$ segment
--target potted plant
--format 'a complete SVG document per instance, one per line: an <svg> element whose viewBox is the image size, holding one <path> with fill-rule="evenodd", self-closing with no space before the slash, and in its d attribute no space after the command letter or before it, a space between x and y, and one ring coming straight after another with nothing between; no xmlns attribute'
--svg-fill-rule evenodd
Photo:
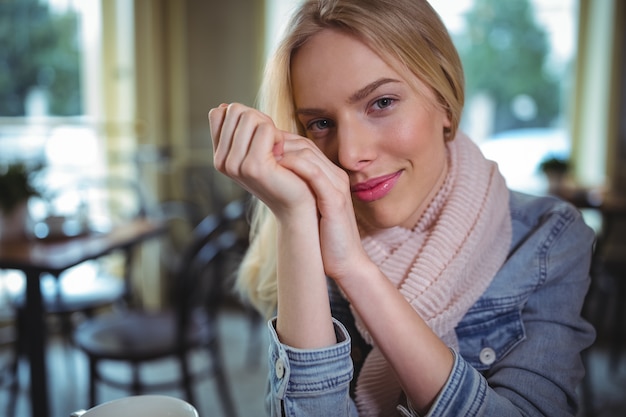
<svg viewBox="0 0 626 417"><path fill-rule="evenodd" d="M30 198L39 194L33 183L35 174L41 167L40 165L32 166L19 162L0 167L0 239L11 239L19 236L23 236L28 213L27 208L27 203Z"/></svg>
<svg viewBox="0 0 626 417"><path fill-rule="evenodd" d="M570 168L570 163L568 159L555 156L550 156L540 163L539 167L546 176L548 180L549 188L550 193L558 194L562 189L564 180Z"/></svg>

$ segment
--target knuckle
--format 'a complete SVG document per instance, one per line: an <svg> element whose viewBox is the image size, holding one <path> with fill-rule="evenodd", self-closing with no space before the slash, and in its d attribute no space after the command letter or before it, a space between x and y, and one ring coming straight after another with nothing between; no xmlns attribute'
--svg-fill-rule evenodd
<svg viewBox="0 0 626 417"><path fill-rule="evenodd" d="M223 172L223 165L221 159L214 157L213 160L213 165L215 169L221 172Z"/></svg>
<svg viewBox="0 0 626 417"><path fill-rule="evenodd" d="M263 135L268 135L273 133L274 131L274 124L266 120L263 120L257 124L257 133Z"/></svg>
<svg viewBox="0 0 626 417"><path fill-rule="evenodd" d="M230 103L227 108L227 112L229 112L234 113L232 112L238 113L247 108L247 107L242 104L237 102L232 102L234 103Z"/></svg>
<svg viewBox="0 0 626 417"><path fill-rule="evenodd" d="M235 177L239 174L240 168L240 164L232 158L226 158L222 164L222 172L228 175L228 176Z"/></svg>
<svg viewBox="0 0 626 417"><path fill-rule="evenodd" d="M259 165L248 160L246 160L239 166L240 175L245 178L259 178L260 174L260 169Z"/></svg>
<svg viewBox="0 0 626 417"><path fill-rule="evenodd" d="M221 172L225 171L224 170L224 158L218 147L218 149L214 152L213 157L213 164L215 168L216 169Z"/></svg>

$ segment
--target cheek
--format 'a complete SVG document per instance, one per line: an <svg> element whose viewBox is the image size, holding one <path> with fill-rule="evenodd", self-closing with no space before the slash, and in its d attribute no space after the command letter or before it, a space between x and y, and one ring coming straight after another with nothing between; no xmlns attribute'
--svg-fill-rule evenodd
<svg viewBox="0 0 626 417"><path fill-rule="evenodd" d="M398 123L399 135L405 140L413 142L413 146L417 148L427 149L433 146L437 147L442 146L445 141L444 129L449 126L449 122L445 113L437 108L423 107L412 115L405 115L404 123ZM410 142L407 146L411 146Z"/></svg>
<svg viewBox="0 0 626 417"><path fill-rule="evenodd" d="M385 130L382 143L387 152L394 154L396 156L411 159L427 153L428 149L432 144L435 139L430 131L426 130L421 126L411 123L396 123Z"/></svg>
<svg viewBox="0 0 626 417"><path fill-rule="evenodd" d="M392 128L388 129L388 135L384 143L384 153L388 155L397 161L403 161L410 166L412 171L419 176L420 181L429 177L430 173L439 172L442 164L445 164L446 154L445 142L442 130L433 123L406 123L402 124L398 123Z"/></svg>

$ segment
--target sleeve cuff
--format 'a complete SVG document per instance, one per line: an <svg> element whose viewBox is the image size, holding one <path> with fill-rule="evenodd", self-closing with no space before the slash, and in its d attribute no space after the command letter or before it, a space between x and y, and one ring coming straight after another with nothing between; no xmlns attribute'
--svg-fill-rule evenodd
<svg viewBox="0 0 626 417"><path fill-rule="evenodd" d="M353 375L352 362L350 356L350 337L344 326L339 321L332 319L337 337L337 343L327 347L315 349L299 349L281 343L275 329L276 318L267 322L270 333L269 367L271 387L277 397L281 399L287 394L292 395L318 393L329 390L333 390L350 382Z"/></svg>

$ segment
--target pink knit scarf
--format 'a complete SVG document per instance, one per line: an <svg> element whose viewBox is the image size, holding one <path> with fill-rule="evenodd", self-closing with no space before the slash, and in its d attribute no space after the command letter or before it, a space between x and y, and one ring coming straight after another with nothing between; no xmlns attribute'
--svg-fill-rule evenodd
<svg viewBox="0 0 626 417"><path fill-rule="evenodd" d="M391 228L363 238L362 243L369 256L437 335L452 348L458 348L454 329L468 310L484 292L505 260L510 246L512 230L509 208L509 192L496 164L484 158L476 145L461 133L448 144L449 172L443 185L413 230L400 227ZM365 362L358 379L356 389L356 402L360 417L377 416L398 416L396 409L402 394L401 388L394 375L360 318L353 310L359 332L373 347Z"/></svg>

